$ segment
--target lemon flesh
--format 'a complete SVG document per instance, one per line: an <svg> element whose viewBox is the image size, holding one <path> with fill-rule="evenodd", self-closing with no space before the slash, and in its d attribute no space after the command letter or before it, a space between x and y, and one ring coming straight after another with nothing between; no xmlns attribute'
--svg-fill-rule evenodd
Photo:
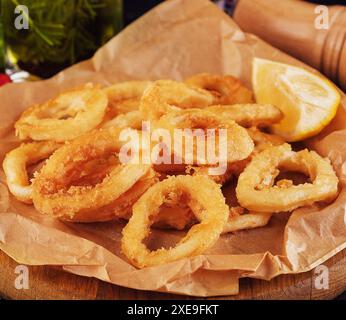
<svg viewBox="0 0 346 320"><path fill-rule="evenodd" d="M279 108L284 114L283 120L271 127L272 132L283 137L288 141L298 141L315 135L328 125L335 115L341 99L339 91L330 81L323 77L316 75L301 68L264 59L255 58L253 61L252 82L257 103L272 104Z"/></svg>

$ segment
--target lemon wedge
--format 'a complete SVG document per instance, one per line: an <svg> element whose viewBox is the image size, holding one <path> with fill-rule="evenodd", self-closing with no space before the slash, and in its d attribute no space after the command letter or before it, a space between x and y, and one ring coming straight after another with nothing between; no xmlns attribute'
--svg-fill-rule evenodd
<svg viewBox="0 0 346 320"><path fill-rule="evenodd" d="M252 83L257 103L264 104L272 104L276 106L283 112L284 116L282 120L270 128L272 132L283 137L288 141L298 141L315 135L328 125L335 115L341 99L340 93L337 89L330 81L323 77L316 75L301 68L285 64L263 59L256 58L253 60Z"/></svg>

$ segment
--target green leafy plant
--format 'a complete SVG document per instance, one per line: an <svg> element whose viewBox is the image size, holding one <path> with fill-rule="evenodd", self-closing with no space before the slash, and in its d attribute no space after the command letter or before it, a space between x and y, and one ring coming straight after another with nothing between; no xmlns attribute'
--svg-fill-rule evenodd
<svg viewBox="0 0 346 320"><path fill-rule="evenodd" d="M2 0L2 5L4 29L6 45L10 50L12 55L21 63L37 65L48 62L64 66L88 57L101 45L117 32L121 27L121 13L122 9L121 0L22 0ZM29 30L17 30L14 25L14 8L19 5L24 5L28 7L29 11L28 21L29 25Z"/></svg>

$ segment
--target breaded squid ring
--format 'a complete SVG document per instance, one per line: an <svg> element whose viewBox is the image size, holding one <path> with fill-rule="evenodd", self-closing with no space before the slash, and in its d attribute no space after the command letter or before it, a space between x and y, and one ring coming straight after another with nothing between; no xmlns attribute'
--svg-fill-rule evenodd
<svg viewBox="0 0 346 320"><path fill-rule="evenodd" d="M182 230L198 222L191 210L177 195L171 193L163 206L161 206L159 212L155 217L153 227L169 229ZM238 201L230 200L229 196L225 197L225 192L227 193L230 187L232 188L233 183L222 190L229 208L229 215L228 220L222 232L222 234L250 229L258 228L267 225L272 215L272 213L249 211L239 206ZM235 198L235 189L232 192Z"/></svg>
<svg viewBox="0 0 346 320"><path fill-rule="evenodd" d="M206 73L202 73L193 76L185 80L186 83L213 92L218 98L218 104L229 104L246 103L250 103L254 102L253 93L242 84L239 79L229 75L221 76L223 75L214 75Z"/></svg>
<svg viewBox="0 0 346 320"><path fill-rule="evenodd" d="M152 83L151 81L126 81L128 82L123 82L112 85L103 89L107 95L108 99L108 108L107 112L105 116L104 122L106 122L121 114L124 114L133 111L138 111L140 100L144 92Z"/></svg>
<svg viewBox="0 0 346 320"><path fill-rule="evenodd" d="M66 144L54 153L46 163L34 180L33 185L33 202L36 209L42 213L54 216L61 219L72 220L76 217L77 221L82 221L85 214L87 221L91 221L91 212L94 212L94 221L98 221L98 211L107 206L109 207L116 202L119 197L132 188L140 179L148 174L152 170L150 165L135 164L127 163L128 164L117 163L112 167L102 181L94 185L77 185L73 183L82 177L85 170L85 166L92 160L101 159L108 157L117 157L122 144L119 140L119 135L121 130L115 130L111 128L92 132L82 136ZM113 218L117 216L115 212Z"/></svg>
<svg viewBox="0 0 346 320"><path fill-rule="evenodd" d="M181 206L180 202L176 202L178 203L161 206L158 214L155 218L155 222L153 226L159 228L182 230L196 223L196 219L190 208L186 206ZM250 229L258 228L267 225L273 213L261 212L252 212L254 211L245 212L244 208L238 207L232 207L229 211L229 216L226 224L223 229L222 234ZM240 211L240 213L236 213L236 211Z"/></svg>
<svg viewBox="0 0 346 320"><path fill-rule="evenodd" d="M160 208L158 215L155 217L153 225L154 228L165 229L182 230L196 223L196 219L190 208L186 206L179 206L179 204L175 205L175 206L163 204Z"/></svg>
<svg viewBox="0 0 346 320"><path fill-rule="evenodd" d="M272 105L268 104L235 104L233 105L216 105L205 108L205 110L216 112L222 117L233 120L240 125L245 127L258 126L267 126L278 122L283 118L283 113L279 109Z"/></svg>
<svg viewBox="0 0 346 320"><path fill-rule="evenodd" d="M87 223L92 222L101 222L108 221L116 219L129 219L132 214L132 206L141 196L147 189L158 181L157 176L154 170L150 169L147 174L143 175L130 189L120 195L118 198L108 205L103 206L93 210L85 209L87 210L82 210L75 214L72 218L66 217L62 219L66 221Z"/></svg>
<svg viewBox="0 0 346 320"><path fill-rule="evenodd" d="M216 175L210 175L208 169L209 171L209 166L192 166L188 165L185 170L186 174L195 176L196 175L203 175L207 176L217 183L221 185L223 185L232 179L233 172L227 168L224 174Z"/></svg>
<svg viewBox="0 0 346 320"><path fill-rule="evenodd" d="M257 127L252 127L247 129L247 131L254 143L254 149L252 154L248 158L231 164L229 171L234 174L238 176L242 172L243 172L248 163L249 163L254 155L264 150L269 147L274 146L280 145L285 143L285 141L282 137L275 135L267 133L260 131Z"/></svg>
<svg viewBox="0 0 346 320"><path fill-rule="evenodd" d="M144 120L143 116L141 112L137 110L133 111L131 111L127 113L121 114L120 114L112 119L103 123L101 127L102 128L116 127L117 128L130 128L134 129L141 130L142 126L142 123Z"/></svg>
<svg viewBox="0 0 346 320"><path fill-rule="evenodd" d="M281 145L285 143L285 140L281 137L273 134L269 134L261 131L257 128L256 127L252 127L247 129L247 131L250 136L254 142L255 146L255 148L254 152L257 153L262 151L268 147Z"/></svg>
<svg viewBox="0 0 346 320"><path fill-rule="evenodd" d="M267 225L273 213L263 212L253 212L243 213L244 209L240 207L237 207L241 210L241 214L233 212L238 208L235 207L230 209L230 215L226 224L223 230L222 234L239 231L257 228ZM235 209L234 211L231 209Z"/></svg>
<svg viewBox="0 0 346 320"><path fill-rule="evenodd" d="M170 111L179 108L183 109L190 108L203 108L212 104L215 102L215 98L212 94L205 90L189 86L187 84L170 80L160 80L153 83L154 84L146 89L142 97L140 104L139 109L148 120L158 120L161 116Z"/></svg>
<svg viewBox="0 0 346 320"><path fill-rule="evenodd" d="M112 104L120 101L125 100L136 98L140 98L145 90L153 83L150 81L139 81L133 80L135 81L129 81L117 83L108 87L104 88L104 91L107 95L110 107L112 107Z"/></svg>
<svg viewBox="0 0 346 320"><path fill-rule="evenodd" d="M167 263L192 256L199 255L209 248L213 246L218 239L226 223L228 216L228 208L219 186L209 178L204 176L174 176L160 182L149 188L133 207L133 214L128 223L122 231L123 236L121 242L122 251L133 264L140 268L158 265L163 263ZM150 232L150 226L158 213L160 207L165 201L169 194L180 192L190 208L191 208L199 223L191 227L187 234L174 248L166 249L162 248L155 251L150 251L143 242Z"/></svg>
<svg viewBox="0 0 346 320"><path fill-rule="evenodd" d="M261 212L276 212L291 211L301 206L310 205L315 202L324 200L329 201L335 198L338 192L338 179L329 161L319 156L316 152L312 151L304 150L297 152L292 151L290 145L285 143L281 145L270 147L258 154L254 156L243 172L239 176L236 191L237 198L241 206L250 210ZM311 183L306 183L298 185L290 185L286 183L281 187L274 184L274 179L279 174L279 169L299 171L310 177Z"/></svg>
<svg viewBox="0 0 346 320"><path fill-rule="evenodd" d="M37 142L22 144L17 148L7 153L3 162L3 167L6 177L8 187L11 193L19 200L26 203L32 203L32 187L30 183L26 169L27 166L48 158L53 152L62 145L58 143L49 141L50 142Z"/></svg>
<svg viewBox="0 0 346 320"><path fill-rule="evenodd" d="M65 92L43 104L34 105L23 112L20 118L15 124L16 134L22 140L29 138L33 140L53 140L59 142L70 140L95 128L102 120L105 114L108 100L106 94L100 89L88 84L82 88Z"/></svg>
<svg viewBox="0 0 346 320"><path fill-rule="evenodd" d="M187 129L191 128L196 129L215 129L217 137L219 129L227 129L227 164L245 159L250 155L254 148L254 144L246 129L240 126L230 119L226 119L219 116L218 113L199 109L186 109L184 110L178 110L172 111L161 117L161 118L155 125L156 128L165 128L174 131L174 129ZM183 163L186 163L184 157L177 148L174 148L174 153L178 154L183 159ZM200 164L197 162L196 148L194 148L194 164ZM176 141L175 140L171 143L175 146ZM174 137L173 132L170 136ZM197 147L195 143L193 147Z"/></svg>

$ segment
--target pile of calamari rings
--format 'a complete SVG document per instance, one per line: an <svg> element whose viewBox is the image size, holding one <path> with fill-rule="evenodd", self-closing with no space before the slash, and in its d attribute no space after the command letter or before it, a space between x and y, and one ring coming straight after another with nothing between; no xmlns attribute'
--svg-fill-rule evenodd
<svg viewBox="0 0 346 320"><path fill-rule="evenodd" d="M139 268L154 266L201 254L212 247L222 234L267 226L273 213L288 212L300 207L323 201L332 201L338 195L338 179L329 160L312 151L305 149L296 151L281 137L270 133L270 126L280 121L284 116L276 106L255 103L252 92L235 77L203 73L192 76L181 82L171 80L143 81L139 80L116 83L106 87L89 83L62 93L44 103L31 106L20 115L13 127L20 142L17 148L6 154L3 163L8 188L14 199L35 207L38 212L66 221L87 223L120 219L128 221L122 232L121 248L124 254L133 265ZM144 243L151 228L189 229L187 233L173 248L150 250ZM200 158L197 140L206 145L211 136L217 143L213 151L219 155L225 150L226 156L222 172L216 173L221 163L220 157L209 163ZM134 136L142 141L134 145L139 155L150 154L148 161L143 161L144 157L129 157L130 161L124 162L123 148L128 142L123 136ZM174 138L177 130L199 134L190 136L193 145L188 155L187 138L178 144ZM290 178L280 179L280 173L293 171L301 173L307 177L306 182L298 184ZM169 139L157 139L158 145L149 140L144 141L149 129L165 133ZM236 201L229 205L226 200L230 192ZM169 161L162 161L165 150L169 150ZM235 184L234 188L225 188L231 183ZM226 142L220 142L224 137Z"/></svg>

